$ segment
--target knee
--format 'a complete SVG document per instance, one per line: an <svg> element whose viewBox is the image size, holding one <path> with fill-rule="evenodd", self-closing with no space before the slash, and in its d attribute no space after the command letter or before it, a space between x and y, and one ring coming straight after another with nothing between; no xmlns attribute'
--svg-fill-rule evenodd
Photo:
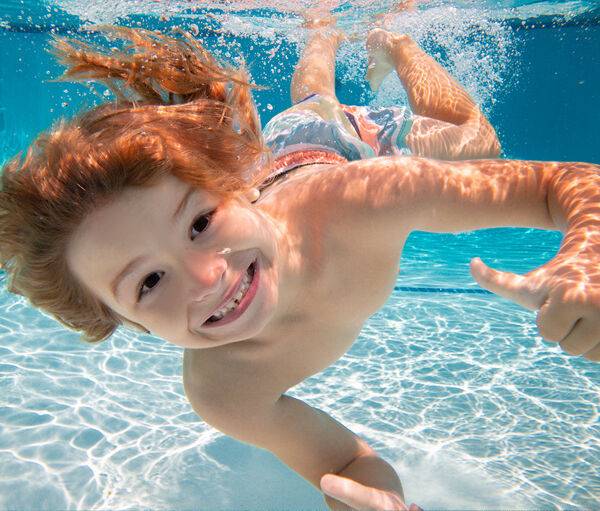
<svg viewBox="0 0 600 511"><path fill-rule="evenodd" d="M485 116L481 115L478 116L477 122L479 125L477 140L477 144L480 148L481 155L477 157L484 158L498 158L501 153L501 145L495 129L490 123Z"/></svg>
<svg viewBox="0 0 600 511"><path fill-rule="evenodd" d="M486 136L486 140L489 154L489 157L498 158L501 154L501 145L495 129L488 123L488 128Z"/></svg>

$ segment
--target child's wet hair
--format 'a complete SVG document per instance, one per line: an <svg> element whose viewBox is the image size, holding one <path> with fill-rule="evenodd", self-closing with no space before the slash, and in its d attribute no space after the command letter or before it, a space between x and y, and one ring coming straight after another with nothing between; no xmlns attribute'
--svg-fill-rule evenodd
<svg viewBox="0 0 600 511"><path fill-rule="evenodd" d="M2 172L0 196L0 263L9 276L9 290L27 297L33 305L50 314L70 328L81 332L87 341L96 342L108 338L122 322L117 315L83 288L69 272L65 259L66 246L76 227L91 210L108 201L126 187L150 185L165 175L172 175L189 184L226 198L260 182L269 170L270 156L262 140L259 121L250 91L252 87L244 70L222 67L189 33L178 39L143 30L120 27L100 27L103 33L132 42L128 49L108 51L77 40L54 38L53 53L67 68L62 80L101 80L115 93L117 100L82 113L68 121L63 120L35 140L23 159L20 154L6 164Z"/></svg>

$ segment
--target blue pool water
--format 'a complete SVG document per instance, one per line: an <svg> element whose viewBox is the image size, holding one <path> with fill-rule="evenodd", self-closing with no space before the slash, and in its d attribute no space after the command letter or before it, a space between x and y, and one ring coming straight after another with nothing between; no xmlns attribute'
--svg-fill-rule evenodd
<svg viewBox="0 0 600 511"><path fill-rule="evenodd" d="M497 229L454 235L412 234L403 256L397 286L387 305L369 320L353 348L336 364L292 389L289 393L328 412L365 439L398 469L408 499L430 509L600 509L600 365L567 356L537 335L534 314L478 288L467 271L470 258L478 256L495 268L524 273L551 259L561 242L559 233L522 229ZM318 492L268 453L223 436L200 421L185 400L181 380L181 349L149 336L120 330L111 340L93 348L1 288L0 305L0 509L326 509ZM409 33L448 67L479 101L499 133L506 157L600 162L600 139L596 123L600 117L600 13L596 2L431 2L417 13L403 15L394 22L394 30ZM191 11L187 2L63 2L0 2L0 161L4 161L60 116L69 115L106 97L98 86L98 97L80 86L43 82L61 72L45 53L50 31L65 33L87 22L118 22L154 28L197 25L207 46L225 58L243 54L256 83L272 86L256 94L263 122L287 106L290 76L303 42L298 18L265 2L253 2L263 10L241 10L234 1L222 5L224 34L215 34L213 21ZM387 78L377 96L369 92L364 81L365 53L360 42L346 42L339 51L337 95L346 103L392 104L406 100L394 77ZM345 2L337 9L343 29L365 35L364 17L382 8L382 2Z"/></svg>

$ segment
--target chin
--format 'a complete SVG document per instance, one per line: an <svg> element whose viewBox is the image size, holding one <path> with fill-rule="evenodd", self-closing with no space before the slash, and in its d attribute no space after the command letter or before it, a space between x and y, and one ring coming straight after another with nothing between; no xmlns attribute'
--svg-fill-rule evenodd
<svg viewBox="0 0 600 511"><path fill-rule="evenodd" d="M196 341L195 343L197 348L205 348L216 347L255 339L262 336L269 325L274 314L274 307L268 312L262 309L260 315L254 315L242 324L242 320L237 326L236 331L226 332L224 328L222 332L208 333L204 332L196 334Z"/></svg>

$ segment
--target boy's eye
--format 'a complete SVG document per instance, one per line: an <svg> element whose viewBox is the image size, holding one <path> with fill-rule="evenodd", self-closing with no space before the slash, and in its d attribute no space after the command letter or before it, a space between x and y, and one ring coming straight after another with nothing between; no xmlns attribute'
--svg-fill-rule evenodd
<svg viewBox="0 0 600 511"><path fill-rule="evenodd" d="M138 301L140 301L143 297L151 292L158 284L164 274L163 270L162 271L153 272L147 275L141 283L139 287L138 296ZM214 211L203 214L196 218L191 226L190 233L192 240L199 234L206 230L210 224L211 219Z"/></svg>
<svg viewBox="0 0 600 511"><path fill-rule="evenodd" d="M147 294L157 285L164 274L164 272L153 272L146 276L141 285L138 294L138 301L142 298Z"/></svg>
<svg viewBox="0 0 600 511"><path fill-rule="evenodd" d="M192 240L199 234L207 229L210 224L211 219L214 212L210 212L202 215L196 218L193 223L191 227L190 233Z"/></svg>

